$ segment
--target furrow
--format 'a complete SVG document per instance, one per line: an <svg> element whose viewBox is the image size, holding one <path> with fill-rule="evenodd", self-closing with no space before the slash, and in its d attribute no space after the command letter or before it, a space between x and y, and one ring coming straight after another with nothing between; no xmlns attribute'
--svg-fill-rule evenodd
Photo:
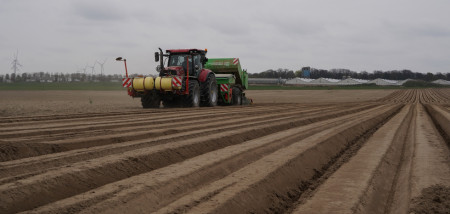
<svg viewBox="0 0 450 214"><path fill-rule="evenodd" d="M293 213L309 213L313 212L326 213L366 213L370 211L372 213L384 213L388 200L391 187L396 174L397 167L400 163L402 151L406 136L413 113L412 108L408 105L374 134L348 163L345 164L320 186L314 196L298 207Z"/></svg>
<svg viewBox="0 0 450 214"><path fill-rule="evenodd" d="M439 186L445 188L450 188L450 151L448 146L450 141L446 141L439 133L439 132L433 124L433 122L422 105L418 107L416 126L416 131L414 134L415 149L412 158L412 162L410 180L410 201L408 213L421 213L428 212L443 213L448 212L448 204L449 202L445 195L441 199L438 195L434 195L427 199L428 201L441 202L443 206L431 205L424 205L421 200L423 190L430 188L434 186ZM399 181L403 183L407 181ZM421 207L422 211L419 211Z"/></svg>
<svg viewBox="0 0 450 214"><path fill-rule="evenodd" d="M320 186L314 196L299 206L294 213L309 213L313 212L326 213L405 213L414 212L414 208L420 204L410 202L414 197L418 197L423 189L436 185L450 186L450 153L444 142L435 129L422 104L414 104L408 114L406 108L390 121L380 128L348 163L343 165L333 176Z"/></svg>
<svg viewBox="0 0 450 214"><path fill-rule="evenodd" d="M321 170L352 141L356 140L366 132L381 122L390 115L397 111L399 106L377 111L359 118L358 122L354 121L346 123L340 125L304 139L264 157L257 161L222 179L205 186L194 193L186 196L185 200L192 197L189 204L194 205L187 207L185 203L177 204L175 212L202 213L233 213L238 212L257 213L272 212L279 213L284 211L291 202L291 198L295 195L306 185L317 176L317 172ZM231 186L209 197L205 197L197 198L203 194L217 191L217 188L226 185ZM167 211L162 209L163 214Z"/></svg>
<svg viewBox="0 0 450 214"><path fill-rule="evenodd" d="M114 117L122 115L127 116L146 114L158 114L171 111L167 109L141 109L143 110L135 111L112 112L110 113L89 113L71 114L59 115L25 116L2 117L0 118L2 122L0 123L0 127L4 127L9 125L11 123L26 125L30 124L46 122L65 121L80 121L85 120L91 118L103 118ZM192 110L181 110L181 109L177 111L184 111L188 112Z"/></svg>
<svg viewBox="0 0 450 214"><path fill-rule="evenodd" d="M184 112L191 113L189 112L194 112L199 110L203 110L203 108L195 109L185 109L181 108L171 109L166 108L162 109L143 109L135 111L114 112L102 113L91 113L69 114L59 115L25 116L4 117L0 117L0 128L10 123L17 123L28 124L44 122L50 122L56 120L60 121L63 120L84 120L88 118L97 117L102 118L113 117L123 115L123 116L132 115L153 114L157 114L176 111L181 113ZM229 110L231 109L245 107L243 108L252 107L256 106L230 106L224 107L218 106L217 109Z"/></svg>
<svg viewBox="0 0 450 214"><path fill-rule="evenodd" d="M1 181L5 180L5 177L15 175L21 172L29 172L36 168L43 169L69 163L74 161L81 160L88 158L94 158L111 154L120 153L126 151L133 150L177 140L181 140L191 137L200 137L232 129L237 129L254 125L285 121L288 119L302 118L303 119L313 118L315 114L308 115L298 114L301 111L261 116L246 117L239 119L218 121L195 126L181 127L177 127L170 130L161 130L162 133L169 131L168 135L164 135L156 136L155 132L150 131L143 134L145 136L139 136L139 133L134 132L133 135L129 135L130 139L120 134L117 138L110 136L104 139L115 142L122 142L119 144L108 145L102 146L98 146L53 154L45 155L0 163L0 176L4 177ZM371 107L372 106L362 107L357 107L342 111L331 110L330 113L325 112L321 112L322 116L327 116L332 117L339 113L343 114L347 112L356 111ZM92 142L92 143L100 141L100 138L83 139L73 142L65 141L64 144Z"/></svg>
<svg viewBox="0 0 450 214"><path fill-rule="evenodd" d="M420 204L415 203L414 198L419 196L423 190L434 185L450 186L450 152L443 138L439 136L438 130L433 126L431 118L427 113L423 105L416 105L415 114L411 123L412 128L408 132L408 137L412 138L406 140L407 145L402 164L395 182L394 187L391 191L391 202L384 213L415 213L414 209Z"/></svg>
<svg viewBox="0 0 450 214"><path fill-rule="evenodd" d="M384 97L379 99L378 101L381 102L392 102L396 100L397 100L400 95L401 94L403 93L402 90L397 90Z"/></svg>
<svg viewBox="0 0 450 214"><path fill-rule="evenodd" d="M23 143L17 142L0 144L2 152L0 154L0 158L3 160L11 160L39 155L61 152L76 149L85 148L110 144L121 143L132 140L147 139L152 137L156 137L175 134L186 131L190 131L194 127L198 128L197 130L201 130L200 128L205 128L218 127L214 129L218 129L222 126L235 124L237 122L250 122L266 118L276 118L279 120L289 119L282 116L287 117L293 114L301 117L305 113L313 113L319 111L314 109L308 110L300 110L282 113L271 112L273 113L266 116L263 114L256 114L256 116L250 117L241 117L235 122L233 116L230 116L228 121L226 116L222 118L225 120L219 120L211 122L210 118L205 118L203 123L200 121L192 121L178 120L181 122L168 124L168 126L160 125L159 123L140 127L145 131L134 130L132 126L126 130L102 130L103 133L97 136L82 136L77 138L57 140L52 141L50 137L41 139L42 143L35 142L31 143ZM320 113L332 112L334 107L325 107ZM207 133L205 129L199 133Z"/></svg>
<svg viewBox="0 0 450 214"><path fill-rule="evenodd" d="M196 190L198 185L206 185L216 179L219 179L235 170L242 171L241 167L249 168L252 161L266 157L265 155L272 152L281 150L297 151L290 148L292 143L297 143L301 138L307 141L305 137L310 136L324 136L322 127L328 128L337 127L341 127L343 122L348 126L352 126L356 118L366 120L371 115L382 115L394 107L379 107L334 119L328 120L305 126L298 127L294 127L288 130L282 131L243 143L206 153L200 156L147 173L110 184L95 190L95 192L89 192L51 204L35 211L38 212L49 212L51 209L54 212L64 212L64 210L71 210L75 207L81 208L103 201L105 198L112 197L111 199L93 208L90 212L96 212L102 210L106 207L119 201L126 201L131 205L140 200L133 197L132 202L130 197L142 195L147 200L145 206L141 209L150 212L155 209L163 203L168 203L172 200L183 195L183 192ZM114 207L115 212L121 212L127 209L126 207ZM218 189L228 189L222 185ZM257 169L261 172L265 170Z"/></svg>
<svg viewBox="0 0 450 214"><path fill-rule="evenodd" d="M17 129L8 127L9 128L1 130L0 135L1 138L9 138L19 136L26 136L47 135L52 134L74 132L74 133L86 131L95 128L118 128L122 127L135 126L139 124L145 124L149 121L159 122L163 123L174 119L173 114L182 115L184 118L189 119L212 116L216 115L220 116L225 115L236 115L255 112L268 111L275 111L278 109L271 110L265 109L261 110L248 108L224 111L226 110L202 111L196 111L183 114L180 112L170 112L165 114L155 115L141 115L135 118L131 117L117 116L109 118L91 118L87 120L69 123L66 121L61 125L59 120L57 124L52 124L47 122L43 124L42 123L36 124L33 126L25 126L21 125L22 128ZM11 124L12 127L15 124Z"/></svg>
<svg viewBox="0 0 450 214"><path fill-rule="evenodd" d="M231 145L239 144L248 140L263 136L283 130L308 124L328 118L330 115L313 117L274 123L257 125L237 130L231 130L218 133L210 136L197 138L189 138L141 149L76 163L66 167L56 168L47 172L0 186L1 197L6 199L1 201L3 209L7 211L21 211L17 209L28 209L33 206L40 205L59 199L83 192L95 187L131 176L166 166L173 163ZM31 196L37 194L43 197L36 198L34 203L27 202L29 207L23 206L16 206L16 204L21 204ZM56 194L57 190L65 187L65 191ZM6 196L13 196L13 201L9 200ZM337 112L336 116L341 114Z"/></svg>
<svg viewBox="0 0 450 214"><path fill-rule="evenodd" d="M103 116L87 117L67 119L54 119L50 121L20 122L22 121L5 124L2 127L0 123L0 131L6 131L11 130L11 126L14 130L18 129L22 130L31 129L44 125L46 126L41 128L60 127L65 127L69 125L91 124L102 123L110 121L114 121L120 118L125 122L136 120L148 118L157 118L166 117L172 113L176 112L185 115L195 115L209 113L213 112L218 113L238 113L258 111L268 110L268 108L263 106L234 106L229 109L219 108L221 107L211 108L203 108L195 109L191 111L183 111L179 109L163 110L156 112L148 112L144 110L141 111L140 114L132 115L127 115L127 111L122 114L107 116ZM307 106L296 104L290 104L292 105L280 106L276 106L278 105L271 106L270 110L290 109L297 108L304 108Z"/></svg>
<svg viewBox="0 0 450 214"><path fill-rule="evenodd" d="M440 132L442 136L450 147L450 112L436 105L432 105L428 104L424 106L426 110L431 117L432 121L433 120L434 124Z"/></svg>
<svg viewBox="0 0 450 214"><path fill-rule="evenodd" d="M181 122L176 117L183 117L184 120L202 119L206 117L217 116L223 116L258 115L262 113L266 114L274 112L280 112L280 109L276 108L275 109L269 108L271 109L254 109L240 110L225 112L219 111L221 112L213 111L199 112L195 114L188 114L184 115L174 112L167 114L163 114L155 116L149 116L143 115L138 118L125 118L117 117L112 120L104 120L100 119L93 121L86 121L82 123L67 123L62 126L52 126L52 125L36 129L28 128L19 132L12 132L2 135L3 137L8 136L12 136L11 140L15 139L16 135L20 135L33 136L42 134L53 135L61 133L64 134L83 132L94 129L108 129L133 128L133 130L146 129L140 127L150 124L157 123L161 125L177 122ZM304 108L300 107L294 107L282 109L287 112L301 109L305 111L312 111L315 109L320 109L324 107L316 107Z"/></svg>

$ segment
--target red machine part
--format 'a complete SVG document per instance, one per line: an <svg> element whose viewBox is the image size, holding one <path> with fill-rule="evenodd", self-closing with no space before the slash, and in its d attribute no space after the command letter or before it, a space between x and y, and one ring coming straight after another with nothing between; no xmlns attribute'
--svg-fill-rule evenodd
<svg viewBox="0 0 450 214"><path fill-rule="evenodd" d="M122 60L124 61L126 73L126 77L128 78L128 74L127 69L126 59Z"/></svg>
<svg viewBox="0 0 450 214"><path fill-rule="evenodd" d="M127 88L131 86L132 84L132 79L130 78L124 78L122 79L123 81L123 87L126 87Z"/></svg>
<svg viewBox="0 0 450 214"><path fill-rule="evenodd" d="M187 53L191 51L205 51L205 52L208 50L204 49L206 50L196 49L174 49L170 50L166 50L166 52L173 53Z"/></svg>
<svg viewBox="0 0 450 214"><path fill-rule="evenodd" d="M229 84L220 84L220 90L224 97L227 102L231 102L232 94L232 89Z"/></svg>
<svg viewBox="0 0 450 214"><path fill-rule="evenodd" d="M186 88L184 93L187 94L189 94L189 57L188 55L186 60L187 60L186 70L187 68L186 75L187 73L186 80Z"/></svg>
<svg viewBox="0 0 450 214"><path fill-rule="evenodd" d="M182 86L182 82L181 77L177 76L174 76L172 79L172 84L174 88L180 87Z"/></svg>
<svg viewBox="0 0 450 214"><path fill-rule="evenodd" d="M182 67L183 66L169 66L171 67L166 67L165 70L172 70L176 71L176 75L179 76L184 76L184 71ZM167 75L171 75L173 74L169 74Z"/></svg>
<svg viewBox="0 0 450 214"><path fill-rule="evenodd" d="M199 78L198 78L200 82L205 82L209 73L213 72L212 71L208 69L202 69L201 74L200 72Z"/></svg>
<svg viewBox="0 0 450 214"><path fill-rule="evenodd" d="M220 84L220 90L223 92L228 92L229 88L229 85L227 84Z"/></svg>

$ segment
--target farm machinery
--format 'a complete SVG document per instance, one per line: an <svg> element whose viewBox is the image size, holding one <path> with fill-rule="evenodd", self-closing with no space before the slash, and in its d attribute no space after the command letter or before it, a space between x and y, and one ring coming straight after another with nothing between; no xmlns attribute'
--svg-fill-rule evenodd
<svg viewBox="0 0 450 214"><path fill-rule="evenodd" d="M248 87L248 75L246 71L242 69L238 58L222 58L210 59L206 58L207 49L182 49L166 50L165 54L160 47L159 52L155 52L155 62L160 62L156 69L159 73L157 77L147 76L141 76L129 78L125 59L118 57L116 61L124 61L126 74L126 78L123 79L123 86L127 88L128 95L134 98L140 97L143 108L159 108L161 103L166 107L189 107L227 105L243 105L251 103L251 99L246 98L245 91Z"/></svg>

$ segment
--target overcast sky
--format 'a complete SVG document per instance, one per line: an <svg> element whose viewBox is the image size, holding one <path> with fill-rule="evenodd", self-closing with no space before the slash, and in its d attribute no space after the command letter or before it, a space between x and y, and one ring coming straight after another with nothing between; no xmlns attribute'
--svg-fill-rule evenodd
<svg viewBox="0 0 450 214"><path fill-rule="evenodd" d="M73 73L87 65L92 66L96 60L102 61L106 59L105 70L107 74L124 73L123 64L113 60L119 56L126 57L130 73L156 74L153 54L159 46L164 49L191 48L208 48L208 58L225 57L240 57L241 65L252 74L269 69L285 68L297 70L304 66L327 69L340 68L362 71L409 69L415 72L450 72L450 0L331 0L261 1L229 0L225 1L199 0L161 0L157 1L105 0L0 0L0 74L12 73L11 64L15 51L19 50L19 61L23 66L20 72L54 72ZM95 73L99 73L100 69L97 63Z"/></svg>

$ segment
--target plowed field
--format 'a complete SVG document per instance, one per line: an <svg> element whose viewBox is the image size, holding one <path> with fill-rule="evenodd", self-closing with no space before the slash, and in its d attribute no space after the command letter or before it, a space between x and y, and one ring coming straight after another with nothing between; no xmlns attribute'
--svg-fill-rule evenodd
<svg viewBox="0 0 450 214"><path fill-rule="evenodd" d="M449 213L450 171L450 89L412 89L394 91L381 98L347 102L307 103L270 103L245 106L185 109L146 109L134 108L118 111L33 116L28 115L1 117L0 125L0 213L24 212L29 213L399 213L420 212L425 209L445 213ZM426 192L430 187L438 190Z"/></svg>

